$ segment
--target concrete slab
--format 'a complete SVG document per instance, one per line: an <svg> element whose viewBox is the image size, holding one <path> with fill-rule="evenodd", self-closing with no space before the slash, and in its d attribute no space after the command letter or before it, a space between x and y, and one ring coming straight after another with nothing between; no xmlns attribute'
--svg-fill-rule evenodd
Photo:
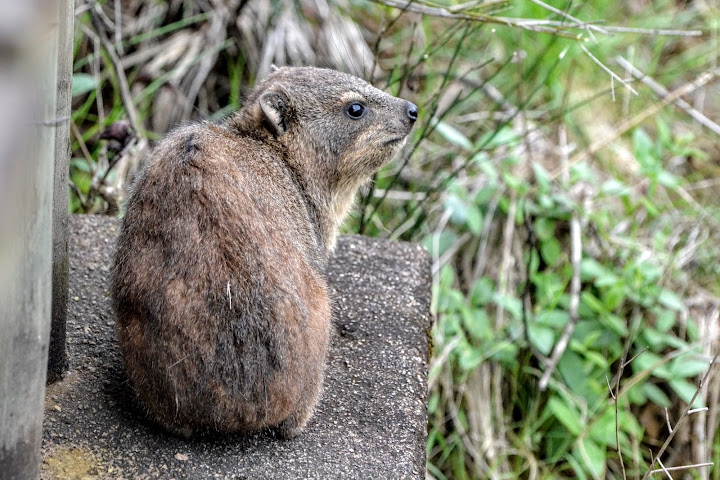
<svg viewBox="0 0 720 480"><path fill-rule="evenodd" d="M287 442L262 433L248 438L238 436L186 441L166 434L144 417L125 378L113 328L114 319L110 306L108 286L110 259L119 227L117 220L98 216L71 217L69 299L67 331L70 371L63 380L46 388L42 478L49 480L72 479L340 479L419 479L425 477L426 395L430 291L429 257L419 246L355 236L341 237L329 273L336 329L331 342L324 396L305 433Z"/></svg>

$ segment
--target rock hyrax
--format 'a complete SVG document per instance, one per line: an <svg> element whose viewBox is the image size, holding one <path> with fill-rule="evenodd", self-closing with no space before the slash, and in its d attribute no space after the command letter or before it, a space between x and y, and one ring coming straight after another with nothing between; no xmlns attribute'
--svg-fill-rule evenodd
<svg viewBox="0 0 720 480"><path fill-rule="evenodd" d="M417 108L412 103L393 97L350 75L318 68L280 68L259 84L249 97L244 108L220 125L205 123L178 128L159 144L137 177L128 199L113 270L112 294L117 317L117 332L128 375L141 402L160 425L181 436L205 432L250 432L274 426L282 437L291 438L304 429L321 392L330 324L326 265L340 225L359 186L399 151L417 118Z"/></svg>

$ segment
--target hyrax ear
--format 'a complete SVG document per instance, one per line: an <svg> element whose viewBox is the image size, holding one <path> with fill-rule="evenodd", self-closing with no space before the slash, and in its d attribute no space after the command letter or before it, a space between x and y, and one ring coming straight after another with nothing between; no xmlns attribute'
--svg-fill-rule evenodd
<svg viewBox="0 0 720 480"><path fill-rule="evenodd" d="M289 100L287 96L284 92L274 91L270 91L262 94L258 101L267 121L272 128L273 133L278 137L282 135L286 132L288 127L289 105Z"/></svg>

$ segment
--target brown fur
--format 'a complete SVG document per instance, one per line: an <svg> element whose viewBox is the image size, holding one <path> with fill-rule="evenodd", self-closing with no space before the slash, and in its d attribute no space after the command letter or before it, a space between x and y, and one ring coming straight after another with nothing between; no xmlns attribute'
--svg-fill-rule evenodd
<svg viewBox="0 0 720 480"><path fill-rule="evenodd" d="M179 128L159 144L137 179L129 197L115 259L112 291L117 317L117 334L129 377L143 405L157 422L172 432L186 436L198 431L250 432L276 425L282 436L292 437L304 428L320 395L331 319L324 268L342 220L359 185L398 151L413 125L408 103L379 91L360 79L333 71L310 68L283 68L270 75L251 95L245 107L222 125L202 124ZM358 100L367 105L365 116L357 121L344 114L347 103Z"/></svg>

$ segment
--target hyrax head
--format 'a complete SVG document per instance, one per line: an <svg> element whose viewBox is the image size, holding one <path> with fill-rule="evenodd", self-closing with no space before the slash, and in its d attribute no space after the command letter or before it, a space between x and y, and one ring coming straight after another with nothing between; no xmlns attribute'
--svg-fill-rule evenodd
<svg viewBox="0 0 720 480"><path fill-rule="evenodd" d="M247 105L249 112L276 141L287 147L291 158L301 162L310 162L314 165L301 165L315 175L325 177L329 182L328 187L335 192L355 188L393 157L403 145L417 118L418 111L415 105L379 90L359 78L332 70L306 67L302 68L281 68L276 70L257 86Z"/></svg>

